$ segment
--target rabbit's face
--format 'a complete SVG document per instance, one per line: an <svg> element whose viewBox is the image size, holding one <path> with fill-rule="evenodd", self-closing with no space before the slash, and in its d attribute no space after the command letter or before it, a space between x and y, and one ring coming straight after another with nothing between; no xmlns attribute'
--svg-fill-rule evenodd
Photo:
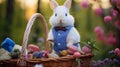
<svg viewBox="0 0 120 67"><path fill-rule="evenodd" d="M64 6L59 6L55 8L54 11L54 12L50 19L50 24L55 27L56 26L65 26L74 25L74 18L69 14L69 10Z"/></svg>
<svg viewBox="0 0 120 67"><path fill-rule="evenodd" d="M57 2L54 0L50 0L50 6L53 11L53 15L51 16L49 22L50 20L50 24L54 27L59 26L65 27L66 26L72 25L73 27L74 23L74 18L69 14L69 10L71 6L71 1L73 0L66 0L66 1L63 6L59 6Z"/></svg>

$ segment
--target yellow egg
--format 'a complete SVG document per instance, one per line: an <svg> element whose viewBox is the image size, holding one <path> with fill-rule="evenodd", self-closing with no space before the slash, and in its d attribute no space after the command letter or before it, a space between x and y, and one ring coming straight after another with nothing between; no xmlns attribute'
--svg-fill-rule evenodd
<svg viewBox="0 0 120 67"><path fill-rule="evenodd" d="M62 50L64 51L61 51L61 55L64 56L66 56L68 54L66 50Z"/></svg>

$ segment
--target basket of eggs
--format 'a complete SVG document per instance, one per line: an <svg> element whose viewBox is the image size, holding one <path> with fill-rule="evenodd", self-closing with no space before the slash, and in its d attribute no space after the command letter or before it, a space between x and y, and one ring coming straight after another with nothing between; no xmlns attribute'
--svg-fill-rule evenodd
<svg viewBox="0 0 120 67"><path fill-rule="evenodd" d="M39 66L44 67L81 67L79 66L84 67L89 67L90 65L91 60L93 56L92 52L91 54L91 49L87 46L82 47L82 49L83 53L79 52L75 46L70 47L66 50L63 50L59 53L61 54L56 54L51 50L51 46L49 41L47 40L48 30L47 24L44 18L41 14L37 13L33 15L30 19L28 23L24 34L22 46L20 46L16 44L15 43L12 39L8 38L5 39L2 44L1 43L2 48L0 48L0 67L29 67L41 67ZM28 38L31 30L31 28L33 24L36 19L42 20L41 21L43 26L44 32L46 36L45 37L46 45L46 49L44 50L40 50L40 48L36 45L31 44L27 45ZM79 60L81 61L78 61Z"/></svg>
<svg viewBox="0 0 120 67"><path fill-rule="evenodd" d="M86 46L81 49L85 52L81 53L80 50L79 52L75 46L73 46L71 47L66 50L63 50L59 53L61 54L55 54L54 51L52 51L50 47L51 47L50 42L47 40L48 30L46 22L44 18L41 14L37 13L33 15L29 21L27 25L27 27L25 31L23 41L21 53L20 57L17 63L20 66L25 67L23 66L28 67L38 67L36 66L40 67L39 66L43 67L41 66L46 67L80 67L78 66L85 67L89 67L90 65L91 60L93 56L92 52L91 54L91 49L88 49L90 48ZM28 48L30 52L29 51L26 55L26 50L25 50L27 46L27 43L31 28L35 20L36 19L40 19L42 21L44 32L46 36L45 38L46 40L45 39L46 43L46 49L44 50L39 50L39 47L35 46L36 45L30 44L29 43ZM79 62L75 59L80 59L80 62Z"/></svg>
<svg viewBox="0 0 120 67"><path fill-rule="evenodd" d="M50 6L53 11L53 14L50 19L50 22L52 26L52 28L49 33L48 31L48 27L46 22L43 16L39 13L35 13L30 19L27 25L26 30L25 30L23 39L22 46L19 53L21 55L16 59L12 59L4 61L0 61L0 67L90 67L90 63L93 56L93 55L89 46L84 46L81 51L79 43L80 40L80 37L77 31L74 26L74 19L71 14L70 16L69 9L70 9L72 0L66 0L66 1L63 6L59 6L55 0L49 0L50 2ZM45 40L46 46L44 50L40 50L38 46L31 44L28 45L28 38L31 31L32 26L34 23L36 19L38 19L40 20L44 30ZM7 43L8 43L11 45L9 46L8 44L4 47L4 45L2 45L2 46L10 52L12 51L11 48L13 48L13 44L15 44L8 39ZM51 49L51 48L51 43L53 47L53 49ZM18 53L16 49L15 52L16 53ZM11 42L8 42L9 40ZM8 45L9 47L7 48ZM28 51L27 49L28 46ZM8 56L8 53L7 54Z"/></svg>

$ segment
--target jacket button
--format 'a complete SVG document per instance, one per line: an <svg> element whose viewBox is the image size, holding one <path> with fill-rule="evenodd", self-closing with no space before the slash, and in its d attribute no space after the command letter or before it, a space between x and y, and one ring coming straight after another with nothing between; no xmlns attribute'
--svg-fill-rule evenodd
<svg viewBox="0 0 120 67"><path fill-rule="evenodd" d="M59 36L62 34L58 33L58 37Z"/></svg>
<svg viewBox="0 0 120 67"><path fill-rule="evenodd" d="M61 45L59 42L58 45Z"/></svg>

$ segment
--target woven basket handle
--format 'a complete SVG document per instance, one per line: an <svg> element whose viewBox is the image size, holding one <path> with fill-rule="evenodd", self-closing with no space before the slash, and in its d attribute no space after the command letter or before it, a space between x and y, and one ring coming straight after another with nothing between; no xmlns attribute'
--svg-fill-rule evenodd
<svg viewBox="0 0 120 67"><path fill-rule="evenodd" d="M46 49L49 53L50 49L50 46L48 40L47 42L48 33L48 29L47 24L43 16L39 13L35 13L34 16L33 14L29 21L27 25L26 30L25 30L22 44L22 48L20 58L18 61L18 64L21 66L25 66L26 64L25 57L26 53L25 49L26 51L26 47L28 42L29 33L30 35L31 28L35 20L38 19L41 21L44 28L45 37L46 45Z"/></svg>

